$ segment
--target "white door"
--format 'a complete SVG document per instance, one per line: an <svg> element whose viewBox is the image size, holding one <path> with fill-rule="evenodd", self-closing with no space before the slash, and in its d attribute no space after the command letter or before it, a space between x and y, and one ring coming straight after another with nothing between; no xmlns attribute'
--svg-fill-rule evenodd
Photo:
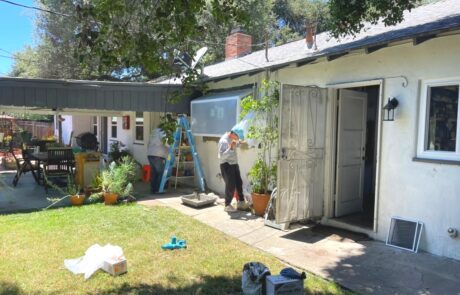
<svg viewBox="0 0 460 295"><path fill-rule="evenodd" d="M278 192L276 202L276 223L283 223L317 217L321 217L323 213L324 164L326 111L326 89L287 85L283 85L280 106L280 154L281 158L278 164Z"/></svg>
<svg viewBox="0 0 460 295"><path fill-rule="evenodd" d="M366 128L367 93L343 89L339 91L338 131L337 144L337 168L336 191L335 216L338 217L345 215L362 211L363 185L364 176Z"/></svg>

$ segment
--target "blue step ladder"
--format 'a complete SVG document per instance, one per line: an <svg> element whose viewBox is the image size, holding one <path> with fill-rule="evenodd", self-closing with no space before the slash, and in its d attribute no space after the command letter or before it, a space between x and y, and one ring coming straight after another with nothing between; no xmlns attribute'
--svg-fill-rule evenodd
<svg viewBox="0 0 460 295"><path fill-rule="evenodd" d="M177 121L177 128L174 134L174 143L170 146L168 156L166 160L165 166L160 185L159 190L160 193L164 192L164 188L166 183L172 174L172 169L174 165L176 158L176 151L179 151L180 146L179 146L182 140L182 133L184 132L188 140L190 147L190 151L192 155L194 164L194 174L196 178L198 178L200 192L205 192L207 188L199 156L196 150L195 141L193 136L191 132L189 123L185 115L179 115Z"/></svg>

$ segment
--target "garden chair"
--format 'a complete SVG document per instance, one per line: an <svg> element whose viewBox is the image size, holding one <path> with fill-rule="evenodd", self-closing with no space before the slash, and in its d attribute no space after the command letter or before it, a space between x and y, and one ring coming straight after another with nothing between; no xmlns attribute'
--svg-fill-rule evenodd
<svg viewBox="0 0 460 295"><path fill-rule="evenodd" d="M48 188L51 184L55 184L59 179L59 181L63 180L67 181L68 177L74 175L75 162L75 158L71 148L53 148L49 147L47 151L47 159L44 165L43 169L44 179L44 183L45 191L48 192Z"/></svg>
<svg viewBox="0 0 460 295"><path fill-rule="evenodd" d="M32 163L28 155L28 151L23 149L22 144L17 144L17 142L12 141L10 144L10 150L9 150L13 157L15 161L16 165L16 174L13 179L13 186L16 187L19 180L22 175L28 172L31 172L36 182L39 183L39 179L38 178L36 172L38 172L40 168L36 163ZM18 148L21 152L22 158L18 157L15 152L17 152Z"/></svg>

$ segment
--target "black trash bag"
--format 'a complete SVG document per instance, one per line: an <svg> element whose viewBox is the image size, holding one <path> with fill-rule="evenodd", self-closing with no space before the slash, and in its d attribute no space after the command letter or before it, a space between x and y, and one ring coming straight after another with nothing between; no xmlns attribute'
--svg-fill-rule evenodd
<svg viewBox="0 0 460 295"><path fill-rule="evenodd" d="M248 295L265 295L265 277L271 274L269 269L263 264L259 262L250 262L245 264L243 268L242 283L242 288L243 294Z"/></svg>

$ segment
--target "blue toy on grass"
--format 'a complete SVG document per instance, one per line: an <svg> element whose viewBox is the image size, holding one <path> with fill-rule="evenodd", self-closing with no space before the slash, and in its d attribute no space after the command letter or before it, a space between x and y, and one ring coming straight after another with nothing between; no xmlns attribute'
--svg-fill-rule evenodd
<svg viewBox="0 0 460 295"><path fill-rule="evenodd" d="M186 241L187 240L177 240L175 235L172 237L171 238L171 242L163 245L160 247L165 250L183 249L187 248Z"/></svg>

